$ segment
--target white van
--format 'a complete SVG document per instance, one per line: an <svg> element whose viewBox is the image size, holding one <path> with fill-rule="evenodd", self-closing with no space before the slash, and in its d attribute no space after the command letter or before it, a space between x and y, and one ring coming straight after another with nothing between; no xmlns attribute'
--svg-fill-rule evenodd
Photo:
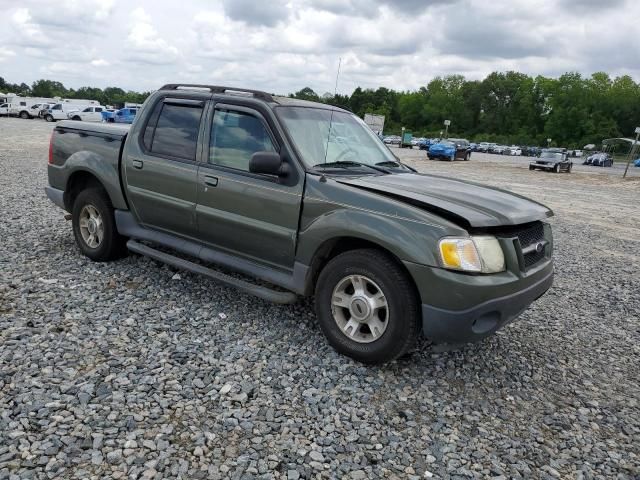
<svg viewBox="0 0 640 480"><path fill-rule="evenodd" d="M65 103L57 103L50 108L44 115L44 119L48 122L53 122L59 120L67 120L69 117L69 113L81 111L88 106L85 104L79 104L69 103L63 102Z"/></svg>

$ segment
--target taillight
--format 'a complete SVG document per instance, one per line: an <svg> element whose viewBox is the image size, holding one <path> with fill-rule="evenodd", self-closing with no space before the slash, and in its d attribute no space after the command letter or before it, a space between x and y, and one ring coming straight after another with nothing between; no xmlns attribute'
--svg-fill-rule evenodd
<svg viewBox="0 0 640 480"><path fill-rule="evenodd" d="M50 138L49 151L48 160L48 164L53 164L53 143L55 131L53 131Z"/></svg>

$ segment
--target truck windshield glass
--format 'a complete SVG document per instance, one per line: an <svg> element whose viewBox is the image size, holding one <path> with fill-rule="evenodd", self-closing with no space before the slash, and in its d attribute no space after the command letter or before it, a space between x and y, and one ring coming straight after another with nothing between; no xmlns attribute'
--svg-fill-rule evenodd
<svg viewBox="0 0 640 480"><path fill-rule="evenodd" d="M389 162L397 163L397 159L393 155L369 127L358 117L349 113L316 108L298 107L278 107L276 111L289 133L306 166L311 167L320 164L333 164L337 162L352 162L372 166Z"/></svg>

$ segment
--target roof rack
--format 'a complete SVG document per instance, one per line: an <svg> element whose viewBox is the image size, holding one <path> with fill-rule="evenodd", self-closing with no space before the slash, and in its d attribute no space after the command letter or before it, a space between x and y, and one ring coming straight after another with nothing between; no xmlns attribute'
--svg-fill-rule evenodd
<svg viewBox="0 0 640 480"><path fill-rule="evenodd" d="M274 101L272 95L262 91L240 88L208 85L196 84L166 84L159 89L162 90L207 90L212 93L216 93L242 95L248 95L268 101Z"/></svg>

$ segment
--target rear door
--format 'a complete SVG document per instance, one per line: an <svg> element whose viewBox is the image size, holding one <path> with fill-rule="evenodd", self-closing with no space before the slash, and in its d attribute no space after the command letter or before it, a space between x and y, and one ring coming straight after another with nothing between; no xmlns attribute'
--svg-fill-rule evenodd
<svg viewBox="0 0 640 480"><path fill-rule="evenodd" d="M158 99L146 121L136 138L127 138L127 147L123 155L128 200L137 219L142 225L188 237L194 237L197 231L195 213L197 187L197 179L198 139L201 135L201 123L205 102L197 99L166 96Z"/></svg>
<svg viewBox="0 0 640 480"><path fill-rule="evenodd" d="M303 185L302 177L295 174L293 166L291 175L287 181L272 176L249 173L249 162L253 153L261 151L277 151L283 154L286 149L284 141L277 132L275 122L268 120L268 112L239 105L218 103L209 113L207 133L208 138L198 176L198 200L197 210L198 234L201 241L247 259L288 270L293 268Z"/></svg>

